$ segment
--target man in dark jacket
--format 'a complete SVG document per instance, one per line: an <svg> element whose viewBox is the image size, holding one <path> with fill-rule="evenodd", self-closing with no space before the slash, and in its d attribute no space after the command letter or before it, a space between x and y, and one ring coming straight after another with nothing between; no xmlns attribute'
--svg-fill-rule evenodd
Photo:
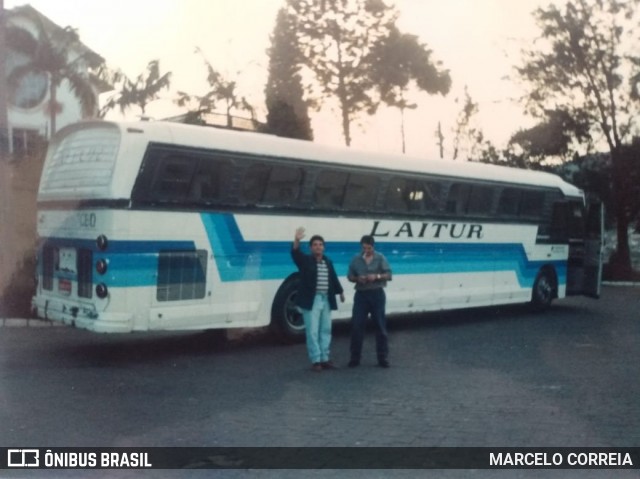
<svg viewBox="0 0 640 479"><path fill-rule="evenodd" d="M295 235L291 255L300 272L300 281L295 304L302 310L306 332L306 341L309 358L312 364L312 370L319 372L323 369L335 369L330 359L331 329L331 310L337 310L337 304L335 295L340 295L341 302L344 302L344 292L330 259L324 255L324 239L318 235L311 236L310 242L311 254L305 254L300 249L300 241L305 235L305 228L297 228Z"/></svg>

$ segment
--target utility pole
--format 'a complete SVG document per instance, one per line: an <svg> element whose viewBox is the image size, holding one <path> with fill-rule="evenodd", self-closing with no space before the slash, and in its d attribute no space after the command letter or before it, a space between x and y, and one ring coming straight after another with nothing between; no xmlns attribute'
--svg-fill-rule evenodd
<svg viewBox="0 0 640 479"><path fill-rule="evenodd" d="M438 125L438 127L436 131L436 136L438 140L439 152L440 159L444 159L444 138L441 127L441 123L439 120Z"/></svg>

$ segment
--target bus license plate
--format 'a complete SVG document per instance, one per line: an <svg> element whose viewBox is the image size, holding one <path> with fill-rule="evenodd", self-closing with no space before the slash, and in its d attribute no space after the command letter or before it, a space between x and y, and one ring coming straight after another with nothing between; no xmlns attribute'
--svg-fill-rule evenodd
<svg viewBox="0 0 640 479"><path fill-rule="evenodd" d="M59 261L58 270L64 272L72 274L76 274L76 250L73 248L60 248L59 253Z"/></svg>
<svg viewBox="0 0 640 479"><path fill-rule="evenodd" d="M70 295L72 286L71 285L71 281L67 279L59 279L58 286L58 291L62 294L66 295Z"/></svg>

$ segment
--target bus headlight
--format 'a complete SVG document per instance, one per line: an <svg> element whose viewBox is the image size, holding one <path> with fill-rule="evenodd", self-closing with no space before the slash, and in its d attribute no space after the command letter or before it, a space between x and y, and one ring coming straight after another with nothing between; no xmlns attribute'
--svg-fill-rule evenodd
<svg viewBox="0 0 640 479"><path fill-rule="evenodd" d="M104 299L108 294L108 290L107 286L103 283L101 283L96 286L96 293L99 298Z"/></svg>
<svg viewBox="0 0 640 479"><path fill-rule="evenodd" d="M102 251L106 250L108 246L108 241L107 237L103 234L101 234L101 235L97 237L96 242L98 249Z"/></svg>
<svg viewBox="0 0 640 479"><path fill-rule="evenodd" d="M96 270L100 275L104 275L107 271L108 265L107 261L104 259L99 259L96 263Z"/></svg>

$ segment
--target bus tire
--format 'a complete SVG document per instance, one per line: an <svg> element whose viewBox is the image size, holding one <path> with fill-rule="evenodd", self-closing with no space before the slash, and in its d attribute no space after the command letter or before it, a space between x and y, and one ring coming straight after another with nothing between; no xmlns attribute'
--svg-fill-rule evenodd
<svg viewBox="0 0 640 479"><path fill-rule="evenodd" d="M295 300L297 293L299 282L299 278L298 274L292 274L281 285L276 294L272 305L270 329L275 338L280 342L284 344L290 344L302 342L305 337L305 330L304 321L301 313L295 305Z"/></svg>
<svg viewBox="0 0 640 479"><path fill-rule="evenodd" d="M555 295L556 288L555 275L548 269L542 269L538 274L534 283L532 293L531 304L535 311L543 311L549 308Z"/></svg>

